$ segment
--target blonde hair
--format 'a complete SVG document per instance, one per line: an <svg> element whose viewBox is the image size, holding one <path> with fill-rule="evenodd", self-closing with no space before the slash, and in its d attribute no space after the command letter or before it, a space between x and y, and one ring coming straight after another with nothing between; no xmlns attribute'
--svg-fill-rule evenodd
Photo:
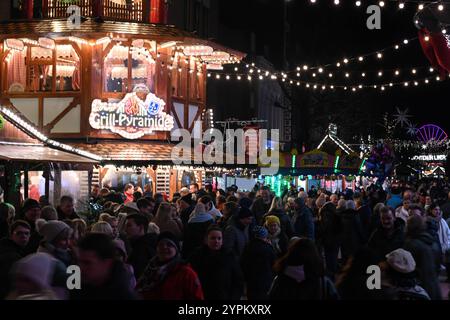
<svg viewBox="0 0 450 320"><path fill-rule="evenodd" d="M86 233L87 226L85 221L82 219L78 218L72 220L73 238L79 239L83 237Z"/></svg>
<svg viewBox="0 0 450 320"><path fill-rule="evenodd" d="M171 214L172 209L172 205L166 202L162 202L164 203L161 203L153 220L154 223L159 226L162 224L163 224L172 219Z"/></svg>
<svg viewBox="0 0 450 320"><path fill-rule="evenodd" d="M111 237L113 236L113 232L112 228L108 222L104 221L100 221L92 225L91 229L91 233L98 233L105 234Z"/></svg>
<svg viewBox="0 0 450 320"><path fill-rule="evenodd" d="M321 196L319 196L316 201L315 203L318 208L320 208L324 206L326 202L326 198Z"/></svg>

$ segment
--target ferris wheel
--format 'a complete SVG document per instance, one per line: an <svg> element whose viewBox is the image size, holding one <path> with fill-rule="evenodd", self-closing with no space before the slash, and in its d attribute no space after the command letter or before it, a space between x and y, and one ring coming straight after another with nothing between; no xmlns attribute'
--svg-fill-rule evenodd
<svg viewBox="0 0 450 320"><path fill-rule="evenodd" d="M438 126L433 124L428 124L423 126L417 130L417 135L418 139L426 143L431 142L442 142L447 140L448 136L444 130Z"/></svg>

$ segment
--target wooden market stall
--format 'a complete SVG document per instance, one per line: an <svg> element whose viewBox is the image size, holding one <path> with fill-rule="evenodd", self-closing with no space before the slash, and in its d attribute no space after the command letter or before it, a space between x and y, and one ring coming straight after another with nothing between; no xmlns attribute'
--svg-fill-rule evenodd
<svg viewBox="0 0 450 320"><path fill-rule="evenodd" d="M107 161L101 163L120 167L144 170L150 175L155 190L172 193L179 189L186 168L181 171L181 178L170 178L179 175L171 165L171 152L174 146L171 142L171 132L178 128L192 131L201 127L202 115L207 107L206 86L208 69L221 69L224 64L238 63L245 55L166 24L164 1L154 0L79 0L75 11L69 9L71 1L42 0L40 17L33 16L33 11L29 7L33 1L25 1L23 19L0 23L0 105L19 115L40 132L48 137L86 151L94 153ZM93 174L95 182L101 183L102 172L101 168ZM193 170L193 180L201 183L203 174ZM123 178L118 187L131 179Z"/></svg>

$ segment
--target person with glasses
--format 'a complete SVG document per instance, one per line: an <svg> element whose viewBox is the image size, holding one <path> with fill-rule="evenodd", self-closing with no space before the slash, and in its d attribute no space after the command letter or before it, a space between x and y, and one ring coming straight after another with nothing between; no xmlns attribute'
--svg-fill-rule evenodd
<svg viewBox="0 0 450 320"><path fill-rule="evenodd" d="M31 230L29 223L23 220L17 220L10 226L9 233L9 237L0 240L0 299L4 299L10 290L10 283L9 274L11 269L15 262L19 260L25 256L25 248L30 240Z"/></svg>

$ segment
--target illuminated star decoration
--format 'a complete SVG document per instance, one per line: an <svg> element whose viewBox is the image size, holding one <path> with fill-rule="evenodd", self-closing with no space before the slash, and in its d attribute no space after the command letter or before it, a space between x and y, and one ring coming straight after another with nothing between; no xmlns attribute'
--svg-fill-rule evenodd
<svg viewBox="0 0 450 320"><path fill-rule="evenodd" d="M400 124L402 128L406 125L408 126L410 125L410 121L407 119L411 117L411 115L408 115L408 109L402 111L398 108L396 108L397 110L397 114L393 117L395 117L395 123L396 125Z"/></svg>
<svg viewBox="0 0 450 320"><path fill-rule="evenodd" d="M407 129L407 134L411 136L416 136L418 129L417 130L417 125L410 123L409 124L409 125Z"/></svg>

